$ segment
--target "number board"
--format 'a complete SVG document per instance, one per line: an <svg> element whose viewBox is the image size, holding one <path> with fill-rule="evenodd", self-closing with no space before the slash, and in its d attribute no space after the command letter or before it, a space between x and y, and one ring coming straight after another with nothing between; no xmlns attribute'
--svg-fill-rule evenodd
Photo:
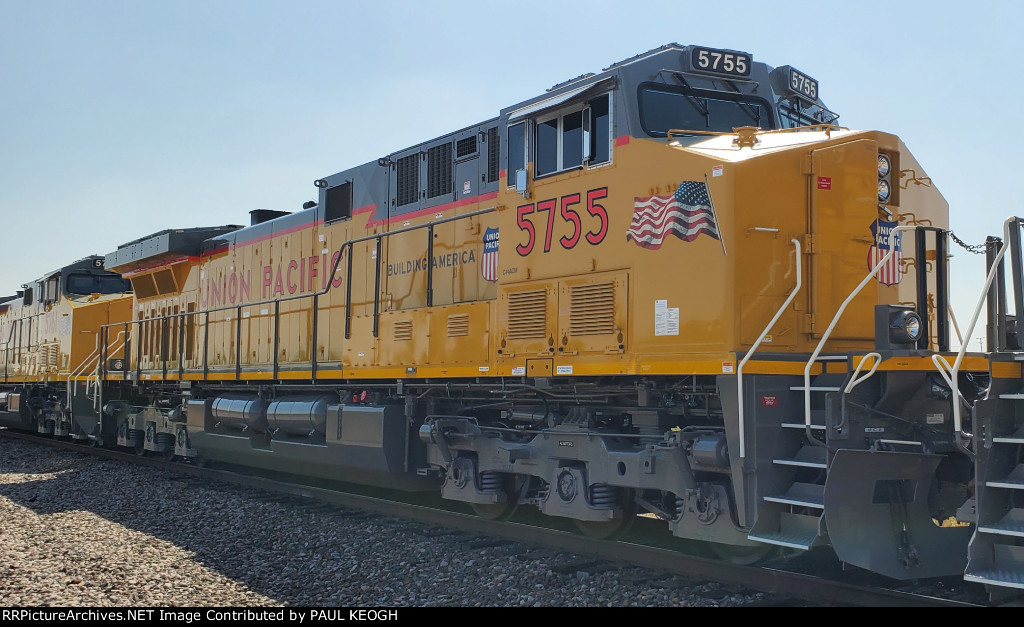
<svg viewBox="0 0 1024 627"><path fill-rule="evenodd" d="M789 91L812 101L817 101L818 97L818 82L814 79L790 67L787 85Z"/></svg>
<svg viewBox="0 0 1024 627"><path fill-rule="evenodd" d="M738 77L748 77L752 69L752 55L740 52L699 47L693 47L691 51L691 69L695 71Z"/></svg>

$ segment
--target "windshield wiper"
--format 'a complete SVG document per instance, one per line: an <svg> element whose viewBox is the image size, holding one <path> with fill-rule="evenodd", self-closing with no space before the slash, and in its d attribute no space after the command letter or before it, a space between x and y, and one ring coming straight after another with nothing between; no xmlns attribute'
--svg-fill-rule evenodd
<svg viewBox="0 0 1024 627"><path fill-rule="evenodd" d="M705 104L698 98L692 95L693 88L688 83L683 75L677 72L673 72L673 76L684 86L686 90L683 94L697 112L701 114L705 119L706 128L710 126L709 111Z"/></svg>
<svg viewBox="0 0 1024 627"><path fill-rule="evenodd" d="M737 100L736 103L744 113L754 121L759 128L760 126L760 107L756 105L752 105L742 101ZM742 94L742 93L733 81L726 80L726 84L736 92Z"/></svg>

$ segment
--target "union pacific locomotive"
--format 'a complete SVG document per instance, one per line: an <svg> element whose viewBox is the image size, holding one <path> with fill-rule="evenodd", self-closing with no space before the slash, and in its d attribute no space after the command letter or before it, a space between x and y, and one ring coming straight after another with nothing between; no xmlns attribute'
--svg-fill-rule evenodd
<svg viewBox="0 0 1024 627"><path fill-rule="evenodd" d="M163 230L48 274L0 304L0 353L3 363L0 424L200 463L214 461L390 488L434 490L488 518L506 518L525 505L575 522L581 532L598 538L619 535L640 515L660 519L672 536L703 542L727 559L752 563L779 551L830 550L844 563L899 579L955 575L987 585L994 598L1024 586L1024 512L1015 501L1024 484L1024 418L1018 321L1024 320L1021 290L1007 307L1004 256L1009 251L1014 286L1021 286L1020 224L1009 219L1004 236L989 240L988 352L951 351L948 288L948 205L904 143L891 133L844 129L819 97L819 82L792 66L769 67L746 52L670 44L563 83L477 124L314 181L319 197L298 211L251 210L249 224Z"/></svg>

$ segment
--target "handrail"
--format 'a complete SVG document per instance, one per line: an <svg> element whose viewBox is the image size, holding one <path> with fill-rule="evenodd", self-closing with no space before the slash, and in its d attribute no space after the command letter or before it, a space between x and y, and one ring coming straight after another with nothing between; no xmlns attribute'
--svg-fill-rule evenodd
<svg viewBox="0 0 1024 627"><path fill-rule="evenodd" d="M10 354L11 349L9 345L14 339L16 327L15 322L19 323L17 326L19 331L21 321L25 320L29 320L29 329L28 334L31 335L31 320L42 316L46 312L37 312L15 319L11 320L11 325L7 340L0 342L4 356L4 381L8 382L9 374L8 366L11 365ZM18 337L19 347L18 345L19 368L21 354L20 349L21 335L19 332ZM31 338L29 338L29 346L25 347L26 351L31 349ZM27 376L22 371L21 376Z"/></svg>
<svg viewBox="0 0 1024 627"><path fill-rule="evenodd" d="M103 362L102 351L92 374L86 378L86 397L89 398L89 383L91 379L94 385L95 395L93 399L93 409L99 412L102 408L103 387L100 384L100 378L101 366ZM112 345L112 351L115 352L124 347L127 342L116 343L120 337L120 334L115 340L115 344Z"/></svg>
<svg viewBox="0 0 1024 627"><path fill-rule="evenodd" d="M971 451L963 442L963 437L974 438L973 434L963 431L958 380L958 374L969 343L963 342L951 367L946 358L935 354L932 359L951 387L953 395L953 412L954 434L958 448L970 455ZM982 308L985 303L995 277L999 272L1001 261L1009 249L1010 229L1011 223L1016 223L1020 229L1021 217L1011 216L1004 221L1004 244L993 259L980 297L964 337L971 338ZM939 367L939 359L944 366Z"/></svg>
<svg viewBox="0 0 1024 627"><path fill-rule="evenodd" d="M816 130L825 132L829 134L833 131L838 131L842 130L849 131L849 127L823 123L818 124L784 128L776 129L758 129L753 133L757 135L774 134ZM715 136L740 135L735 129L731 131L717 131L681 129L667 129L666 136L669 142L676 141L675 134L686 135L704 135Z"/></svg>
<svg viewBox="0 0 1024 627"><path fill-rule="evenodd" d="M100 334L96 334L96 346L93 351L81 362L77 368L70 373L67 379L66 393L67 395L67 407L71 407L72 389L72 378L75 385L78 383L83 373L89 368L91 364L96 363L98 369L100 354L104 348L100 346ZM115 338L114 343L116 344L124 334L122 330ZM90 375L86 375L86 392L88 395L88 384ZM112 349L116 351L120 346L124 346L124 341L120 345Z"/></svg>
<svg viewBox="0 0 1024 627"><path fill-rule="evenodd" d="M849 394L854 388L871 377L876 372L882 361L881 353L875 352L871 352L862 356L849 381L843 391L843 396L841 408L841 418L838 424L833 427L836 431L840 431L846 426L846 410L845 395ZM872 366L868 372L862 376L859 376L862 369L869 359L873 359ZM809 432L809 428L805 427L808 436L813 435Z"/></svg>
<svg viewBox="0 0 1024 627"><path fill-rule="evenodd" d="M897 226L890 230L888 241L889 251L874 266L860 283L842 303L812 354L804 369L804 392L805 428L807 433L811 435L812 429L810 371L842 315L850 303L868 283L874 277L896 252L895 239L897 231L914 230L915 226Z"/></svg>
<svg viewBox="0 0 1024 627"><path fill-rule="evenodd" d="M862 357L843 392L844 394L848 394L858 385L872 376L877 370L882 361L880 353L874 352L866 354ZM873 364L870 370L863 377L857 378L868 358L874 358Z"/></svg>
<svg viewBox="0 0 1024 627"><path fill-rule="evenodd" d="M737 371L738 417L739 453L740 458L745 458L745 426L743 388L743 368L763 341L765 337L788 307L802 286L802 272L801 245L798 239L791 239L795 249L796 283L788 297L759 336L757 340L738 364Z"/></svg>
<svg viewBox="0 0 1024 627"><path fill-rule="evenodd" d="M378 241L378 282L380 270L380 241L384 238L426 228L430 233L435 225L471 218L496 211L496 206L467 213L431 221L427 223L364 236L348 240L337 249L338 254L334 259L330 272L326 276L330 277L325 287L319 291L279 298L273 298L241 304L234 304L212 309L198 309L192 312L182 312L138 320L131 320L101 325L101 329L117 326L140 326L144 323L160 322L173 318L205 315L204 328L204 336L208 333L209 314L222 311L235 310L267 304L274 304L277 308L281 302L311 298L315 299L326 294L334 287L333 283L346 247L348 251L348 277L345 282L350 293L352 268L351 257L353 244L374 240ZM208 375L207 355L204 349L204 380ZM374 294L375 307L379 307L380 293L379 287ZM432 260L427 264L428 278L433 274ZM351 307L351 295L347 297L346 318ZM275 340L280 327L275 316ZM236 359L236 372L240 365L240 359ZM315 356L317 347L313 346L311 354ZM375 311L375 324L380 311ZM138 348L141 353L142 343L138 342ZM277 361L277 353L275 348L275 365ZM141 364L137 363L137 369L141 370Z"/></svg>
<svg viewBox="0 0 1024 627"><path fill-rule="evenodd" d="M87 368L94 355L100 352L100 334L97 332L94 342L94 350L73 369L69 373L66 382L66 388L67 406L70 406L71 402L72 378L75 378L75 384L78 381L77 376Z"/></svg>

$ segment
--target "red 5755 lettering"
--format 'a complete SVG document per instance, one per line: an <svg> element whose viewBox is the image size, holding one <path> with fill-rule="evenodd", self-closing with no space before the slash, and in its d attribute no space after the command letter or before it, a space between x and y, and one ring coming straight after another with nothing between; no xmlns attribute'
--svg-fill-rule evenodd
<svg viewBox="0 0 1024 627"><path fill-rule="evenodd" d="M561 221L570 225L571 233L558 238L558 244L564 249L571 250L583 240L592 245L597 245L605 239L609 229L609 219L607 211L598 201L608 197L607 186L587 191L584 199L580 193L569 194L556 199L549 199L517 207L516 223L526 235L526 241L517 245L514 250L521 256L527 256L533 251L539 240L538 227L541 229L543 237L543 252L550 252L552 247L557 213ZM536 222L529 216L536 213L546 213L546 220L540 219ZM581 208L589 215L585 217L581 214Z"/></svg>

